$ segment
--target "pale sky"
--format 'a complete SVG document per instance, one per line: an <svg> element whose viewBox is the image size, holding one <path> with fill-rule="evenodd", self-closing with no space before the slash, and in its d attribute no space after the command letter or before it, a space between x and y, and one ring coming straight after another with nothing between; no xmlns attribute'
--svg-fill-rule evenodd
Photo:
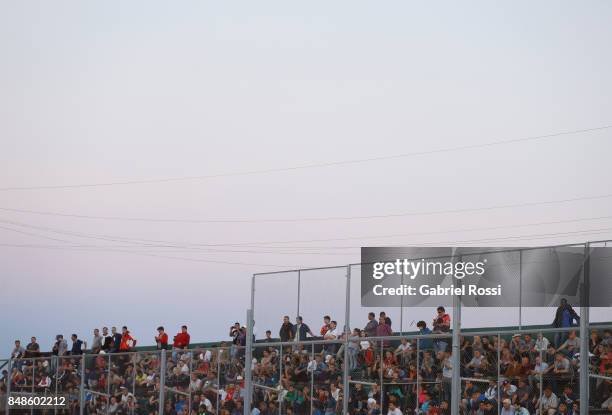
<svg viewBox="0 0 612 415"><path fill-rule="evenodd" d="M373 2L158 2L5 1L0 4L0 208L100 217L176 220L156 221L81 218L0 210L1 358L9 354L13 340L37 336L45 350L56 335L77 333L89 341L93 327L128 325L142 344L151 344L156 327L163 323L172 334L185 322L196 341L225 339L230 323L245 320L253 272L359 262L359 246L420 244L522 246L612 238L612 197L460 213L345 220L277 221L286 219L350 217L465 209L609 195L612 129L504 145L337 166L149 184L40 190L6 190L14 187L83 184L234 173L426 151L612 125L612 2L531 1L454 3ZM304 274L301 307L306 321L317 327L324 313L343 319L344 270ZM260 334L269 327L276 334L283 314L295 315L294 277L277 277L258 288L257 327ZM493 311L485 322L477 309L464 311L464 326L516 324L518 312ZM351 326L364 327L366 312L353 295ZM430 322L433 310L405 310L404 325L422 318ZM526 309L527 323L550 323L552 313ZM133 246L124 239L168 241L173 246ZM592 312L595 320L612 320L609 308ZM248 244L244 246L192 247L196 244ZM532 238L465 242L526 235ZM349 238L335 241L261 243ZM388 310L395 322L399 322L399 310ZM224 223L187 222L229 219ZM392 239L373 236L403 234Z"/></svg>

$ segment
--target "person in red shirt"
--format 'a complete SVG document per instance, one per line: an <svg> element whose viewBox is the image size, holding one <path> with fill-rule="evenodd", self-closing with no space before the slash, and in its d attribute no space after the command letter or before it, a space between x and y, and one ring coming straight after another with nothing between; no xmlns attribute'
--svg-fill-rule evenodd
<svg viewBox="0 0 612 415"><path fill-rule="evenodd" d="M177 350L181 350L188 349L190 341L190 336L187 331L187 326L183 325L181 328L181 332L174 336L173 349ZM172 359L176 362L178 352L173 350L173 354Z"/></svg>
<svg viewBox="0 0 612 415"><path fill-rule="evenodd" d="M122 334L119 349L121 352L125 352L129 351L134 347L136 346L136 341L131 335L126 326L122 326Z"/></svg>
<svg viewBox="0 0 612 415"><path fill-rule="evenodd" d="M165 327L161 326L157 328L158 334L155 338L158 350L167 350L168 348L168 336L166 332L165 334L164 328Z"/></svg>
<svg viewBox="0 0 612 415"><path fill-rule="evenodd" d="M330 328L331 318L329 315L325 315L323 318L324 323L320 331L320 335L324 337L327 332L328 332Z"/></svg>

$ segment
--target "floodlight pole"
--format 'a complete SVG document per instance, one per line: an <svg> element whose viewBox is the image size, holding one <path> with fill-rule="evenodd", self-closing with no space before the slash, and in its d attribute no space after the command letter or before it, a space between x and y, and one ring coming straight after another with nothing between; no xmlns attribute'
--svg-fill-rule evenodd
<svg viewBox="0 0 612 415"><path fill-rule="evenodd" d="M579 372L580 376L579 381L580 391L579 389L580 405L580 415L587 415L589 404L589 365L590 361L589 356L589 323L590 271L590 244L588 241L585 245L583 276L583 280L581 288L580 319L580 365Z"/></svg>

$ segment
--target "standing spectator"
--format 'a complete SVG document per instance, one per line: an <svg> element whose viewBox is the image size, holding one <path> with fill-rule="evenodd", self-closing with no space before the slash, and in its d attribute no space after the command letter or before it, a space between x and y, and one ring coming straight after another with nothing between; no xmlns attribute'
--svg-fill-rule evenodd
<svg viewBox="0 0 612 415"><path fill-rule="evenodd" d="M324 337L324 339L326 334L330 329L331 318L329 315L325 315L323 318L323 325L320 330L320 335Z"/></svg>
<svg viewBox="0 0 612 415"><path fill-rule="evenodd" d="M328 328L325 333L324 338L324 340L337 340L338 338L337 323L336 321L331 321ZM336 344L327 344L326 343L325 348L329 354L334 354L336 350Z"/></svg>
<svg viewBox="0 0 612 415"><path fill-rule="evenodd" d="M284 316L283 318L283 322L279 331L279 336L281 341L283 342L287 342L292 340L294 336L294 328L290 321L290 320L289 316Z"/></svg>
<svg viewBox="0 0 612 415"><path fill-rule="evenodd" d="M442 306L437 307L437 314L433 320L433 333L442 333L449 332L450 330L451 319L449 315L445 312L445 308Z"/></svg>
<svg viewBox="0 0 612 415"><path fill-rule="evenodd" d="M56 356L63 356L67 354L67 348L68 350L67 342L63 337L63 335L59 334L56 337L56 341L52 349L52 354Z"/></svg>
<svg viewBox="0 0 612 415"><path fill-rule="evenodd" d="M11 353L11 359L19 359L23 357L25 353L25 349L21 346L21 341L19 340L15 340L14 345L15 343L15 346Z"/></svg>
<svg viewBox="0 0 612 415"><path fill-rule="evenodd" d="M375 317L375 313L371 312L369 313L368 314L368 322L364 328L364 332L365 332L367 337L375 337L378 324L378 322Z"/></svg>
<svg viewBox="0 0 612 415"><path fill-rule="evenodd" d="M445 308L442 306L437 307L437 314L433 320L433 333L436 334L446 333L450 331L450 327L451 321L450 316L445 312ZM441 339L434 341L434 348L436 352L442 351L446 351L448 343L445 339Z"/></svg>
<svg viewBox="0 0 612 415"><path fill-rule="evenodd" d="M347 352L348 350L348 360L349 370L353 371L357 369L358 365L358 356L360 347L360 343L361 333L359 329L354 328L352 334L349 338L348 347Z"/></svg>
<svg viewBox="0 0 612 415"><path fill-rule="evenodd" d="M112 336L113 342L111 352L116 352L120 350L120 348L122 341L122 334L117 332L116 326L115 328L114 325L111 329Z"/></svg>
<svg viewBox="0 0 612 415"><path fill-rule="evenodd" d="M187 331L187 326L183 325L180 332L175 335L173 339L173 347L172 358L176 363L177 358L181 351L189 348L190 340L190 336Z"/></svg>
<svg viewBox="0 0 612 415"><path fill-rule="evenodd" d="M96 354L100 352L102 348L102 344L103 338L100 334L98 328L95 328L93 332L93 336L91 348L91 353Z"/></svg>
<svg viewBox="0 0 612 415"><path fill-rule="evenodd" d="M266 330L265 335L265 340L266 342L270 342L274 340L272 339L271 334L271 330Z"/></svg>
<svg viewBox="0 0 612 415"><path fill-rule="evenodd" d="M237 344L237 337L239 336L240 328L240 324L239 322L235 322L234 325L230 326L229 337L233 338L232 339L232 343L234 344Z"/></svg>
<svg viewBox="0 0 612 415"><path fill-rule="evenodd" d="M580 318L575 311L572 306L568 304L566 299L562 298L559 306L556 311L554 320L552 324L553 328L565 328L570 327L574 325L574 320L578 325ZM555 347L559 347L567 338L567 332L560 333L555 333Z"/></svg>
<svg viewBox="0 0 612 415"><path fill-rule="evenodd" d="M79 339L78 338L77 334L72 334L71 337L72 342L72 346L70 354L73 355L82 355L84 346L83 345L83 341Z"/></svg>
<svg viewBox="0 0 612 415"><path fill-rule="evenodd" d="M376 336L378 337L387 336L391 336L393 333L390 326L386 323L386 319L384 316L380 316L378 326L377 324L376 331ZM390 343L388 340L384 340L386 341L383 341L383 347L389 347Z"/></svg>
<svg viewBox="0 0 612 415"><path fill-rule="evenodd" d="M26 347L26 351L25 356L28 357L38 357L40 354L40 347L37 341L36 337L31 337L31 341Z"/></svg>
<svg viewBox="0 0 612 415"><path fill-rule="evenodd" d="M114 340L113 342L113 337L109 334L108 327L103 327L102 336L103 340L102 341L102 350L106 353L110 352L113 346Z"/></svg>
<svg viewBox="0 0 612 415"><path fill-rule="evenodd" d="M167 350L168 348L168 336L166 332L165 334L164 327L160 326L157 328L158 334L155 338L156 344L158 350Z"/></svg>
<svg viewBox="0 0 612 415"><path fill-rule="evenodd" d="M190 336L188 333L188 329L186 325L182 325L184 326L181 326L181 331L174 336L173 343L173 347L176 348L181 349L185 349L189 348L190 340Z"/></svg>
<svg viewBox="0 0 612 415"><path fill-rule="evenodd" d="M306 341L308 333L311 337L315 337L311 330L307 324L303 323L303 318L300 316L296 316L296 325L293 327L294 339L296 342L301 341Z"/></svg>
<svg viewBox="0 0 612 415"><path fill-rule="evenodd" d="M422 320L417 323L417 327L419 330L419 334L422 335L428 335L432 333L431 329L428 328L426 322ZM419 339L418 342L419 349L422 350L432 349L433 348L433 344L432 340L428 339Z"/></svg>
<svg viewBox="0 0 612 415"><path fill-rule="evenodd" d="M381 311L379 315L379 317L381 317L385 319L385 323L390 327L392 327L392 322L390 318L390 317L387 316L385 311Z"/></svg>
<svg viewBox="0 0 612 415"><path fill-rule="evenodd" d="M126 352L131 350L136 345L136 341L131 335L127 327L123 325L122 330L121 339L119 349L120 352Z"/></svg>

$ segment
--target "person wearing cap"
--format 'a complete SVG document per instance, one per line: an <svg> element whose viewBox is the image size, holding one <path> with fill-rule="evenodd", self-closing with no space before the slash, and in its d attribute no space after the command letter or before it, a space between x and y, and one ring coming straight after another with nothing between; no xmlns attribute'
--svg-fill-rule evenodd
<svg viewBox="0 0 612 415"><path fill-rule="evenodd" d="M159 326L157 329L158 333L155 337L156 344L157 348L157 350L167 350L168 348L168 337L167 332L166 334L163 326Z"/></svg>

